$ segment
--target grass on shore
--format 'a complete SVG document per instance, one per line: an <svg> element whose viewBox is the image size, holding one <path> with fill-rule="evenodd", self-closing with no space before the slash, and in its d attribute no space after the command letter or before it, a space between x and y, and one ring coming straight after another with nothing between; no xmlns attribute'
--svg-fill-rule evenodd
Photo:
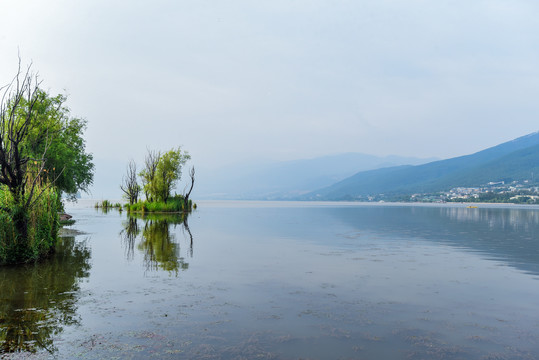
<svg viewBox="0 0 539 360"><path fill-rule="evenodd" d="M169 198L166 203L162 201L158 202L140 201L132 205L128 204L123 205L128 212L144 213L149 212L189 212L193 209L193 204L191 200L188 201L187 208L184 202L184 197L180 195L176 195L176 196Z"/></svg>
<svg viewBox="0 0 539 360"><path fill-rule="evenodd" d="M18 209L14 203L10 193L7 190L0 188L0 265L29 262L36 260L47 255L54 250L57 238L59 226L59 217L58 213L61 208L61 203L57 192L51 188L43 190L43 194L29 211L25 213ZM27 236L25 239L17 232L15 224L15 216L25 216L27 224Z"/></svg>

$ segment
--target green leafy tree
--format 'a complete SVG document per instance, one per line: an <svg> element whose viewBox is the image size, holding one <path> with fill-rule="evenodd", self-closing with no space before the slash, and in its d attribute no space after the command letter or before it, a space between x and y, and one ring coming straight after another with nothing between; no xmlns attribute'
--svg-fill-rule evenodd
<svg viewBox="0 0 539 360"><path fill-rule="evenodd" d="M68 109L63 104L65 100L64 96L51 97L39 88L40 83L29 67L22 72L20 62L17 74L9 84L0 89L2 93L0 97L0 192L9 192L10 198L6 205L0 206L0 210L14 225L13 241L9 242L10 251L9 262L26 261L45 253L54 245L54 241L46 241L46 248L41 249L42 240L41 235L36 235L36 222L30 220L40 213L52 216L51 223L55 223L58 217L56 206L51 207L49 201L47 206L41 201L43 196L54 197L58 203L59 193L65 192L74 196L78 189L86 190L92 181L93 171L92 156L85 153L82 132L87 124L83 120L70 118ZM58 229L54 228L51 234L52 240L56 239Z"/></svg>
<svg viewBox="0 0 539 360"><path fill-rule="evenodd" d="M29 211L44 192L41 186L41 179L45 172L45 162L47 150L50 146L49 136L47 132L37 135L44 140L44 151L40 154L29 152L29 134L38 127L37 110L40 101L39 90L39 81L31 72L29 66L25 72L21 72L20 61L18 71L10 84L4 87L0 105L0 183L8 190L12 197L12 202L9 207L3 210L8 212L13 221L20 245L16 247L16 252L26 255L29 251L28 242L28 231Z"/></svg>
<svg viewBox="0 0 539 360"><path fill-rule="evenodd" d="M148 149L148 152L145 159L145 168L138 174L141 178L142 182L142 188L144 192L147 201L154 202L154 196L157 192L156 181L155 174L156 176L157 167L161 156L160 152L154 151Z"/></svg>
<svg viewBox="0 0 539 360"><path fill-rule="evenodd" d="M156 191L154 195L157 201L162 201L166 203L176 185L181 178L182 173L182 169L185 164L191 157L187 152L182 152L180 146L176 149L173 149L163 154L160 158L157 167L154 181L156 181L155 185Z"/></svg>
<svg viewBox="0 0 539 360"><path fill-rule="evenodd" d="M53 182L60 194L65 194L69 199L74 199L78 191L87 191L93 180L93 173L94 167L92 154L86 153L83 134L87 124L86 120L70 116L70 110L64 104L67 99L65 95L51 96L39 88L36 94L37 101L34 107L35 111L35 120L24 143L27 153L33 158L45 153L44 162L43 178L49 182Z"/></svg>

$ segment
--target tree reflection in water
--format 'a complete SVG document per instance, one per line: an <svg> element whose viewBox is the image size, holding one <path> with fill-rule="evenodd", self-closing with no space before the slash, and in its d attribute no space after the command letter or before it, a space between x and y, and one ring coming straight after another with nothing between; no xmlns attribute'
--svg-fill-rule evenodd
<svg viewBox="0 0 539 360"><path fill-rule="evenodd" d="M38 263L18 266L0 268L0 353L23 351L35 352L39 349L45 349L50 352L55 352L53 338L63 331L64 326L75 325L79 324L80 319L76 312L81 280L89 276L90 264L90 251L85 241L75 241L75 237L60 237L56 249L56 253L48 259Z"/></svg>
<svg viewBox="0 0 539 360"><path fill-rule="evenodd" d="M140 229L138 225L138 218L128 215L128 219L123 224L124 229L119 233L124 241L125 245L126 258L129 260L133 260L134 256L134 246L137 238L140 233Z"/></svg>
<svg viewBox="0 0 539 360"><path fill-rule="evenodd" d="M128 219L124 223L124 228L121 234L126 245L126 256L129 260L133 259L135 243L140 233L141 234L140 241L136 246L144 255L144 262L146 269L150 271L163 270L177 274L181 271L188 269L189 265L181 255L180 249L180 245L175 236L177 226L179 226L189 239L190 246L189 251L190 258L193 256L193 238L187 220L188 214L149 214L145 215L135 214L128 215ZM137 220L142 220L144 223L141 229Z"/></svg>

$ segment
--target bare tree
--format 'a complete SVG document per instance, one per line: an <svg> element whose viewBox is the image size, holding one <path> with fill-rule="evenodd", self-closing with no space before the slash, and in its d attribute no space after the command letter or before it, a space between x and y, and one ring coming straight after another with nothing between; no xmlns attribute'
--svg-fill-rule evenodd
<svg viewBox="0 0 539 360"><path fill-rule="evenodd" d="M127 166L127 174L123 178L122 184L120 186L121 190L124 192L125 196L131 205L137 202L140 191L140 186L138 185L137 178L136 163L132 159Z"/></svg>
<svg viewBox="0 0 539 360"><path fill-rule="evenodd" d="M189 206L188 208L189 202L189 197L192 191L194 185L195 177L195 170L194 165L190 170L189 174L191 181L190 189L189 190L184 196L184 207L185 211L189 211Z"/></svg>

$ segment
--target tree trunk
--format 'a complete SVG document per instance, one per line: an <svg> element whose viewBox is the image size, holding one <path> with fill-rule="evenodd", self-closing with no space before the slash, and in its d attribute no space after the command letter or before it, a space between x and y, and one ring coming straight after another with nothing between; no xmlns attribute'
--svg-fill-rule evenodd
<svg viewBox="0 0 539 360"><path fill-rule="evenodd" d="M27 210L22 207L16 207L13 212L13 220L16 232L17 232L15 248L15 252L17 253L16 258L21 259L26 259L29 257L25 255L30 251L30 245L28 242L28 214Z"/></svg>
<svg viewBox="0 0 539 360"><path fill-rule="evenodd" d="M189 197L194 185L195 175L195 169L193 166L190 171L191 185L189 191L185 194L184 199L184 209L187 213L188 212L190 211L189 206Z"/></svg>

